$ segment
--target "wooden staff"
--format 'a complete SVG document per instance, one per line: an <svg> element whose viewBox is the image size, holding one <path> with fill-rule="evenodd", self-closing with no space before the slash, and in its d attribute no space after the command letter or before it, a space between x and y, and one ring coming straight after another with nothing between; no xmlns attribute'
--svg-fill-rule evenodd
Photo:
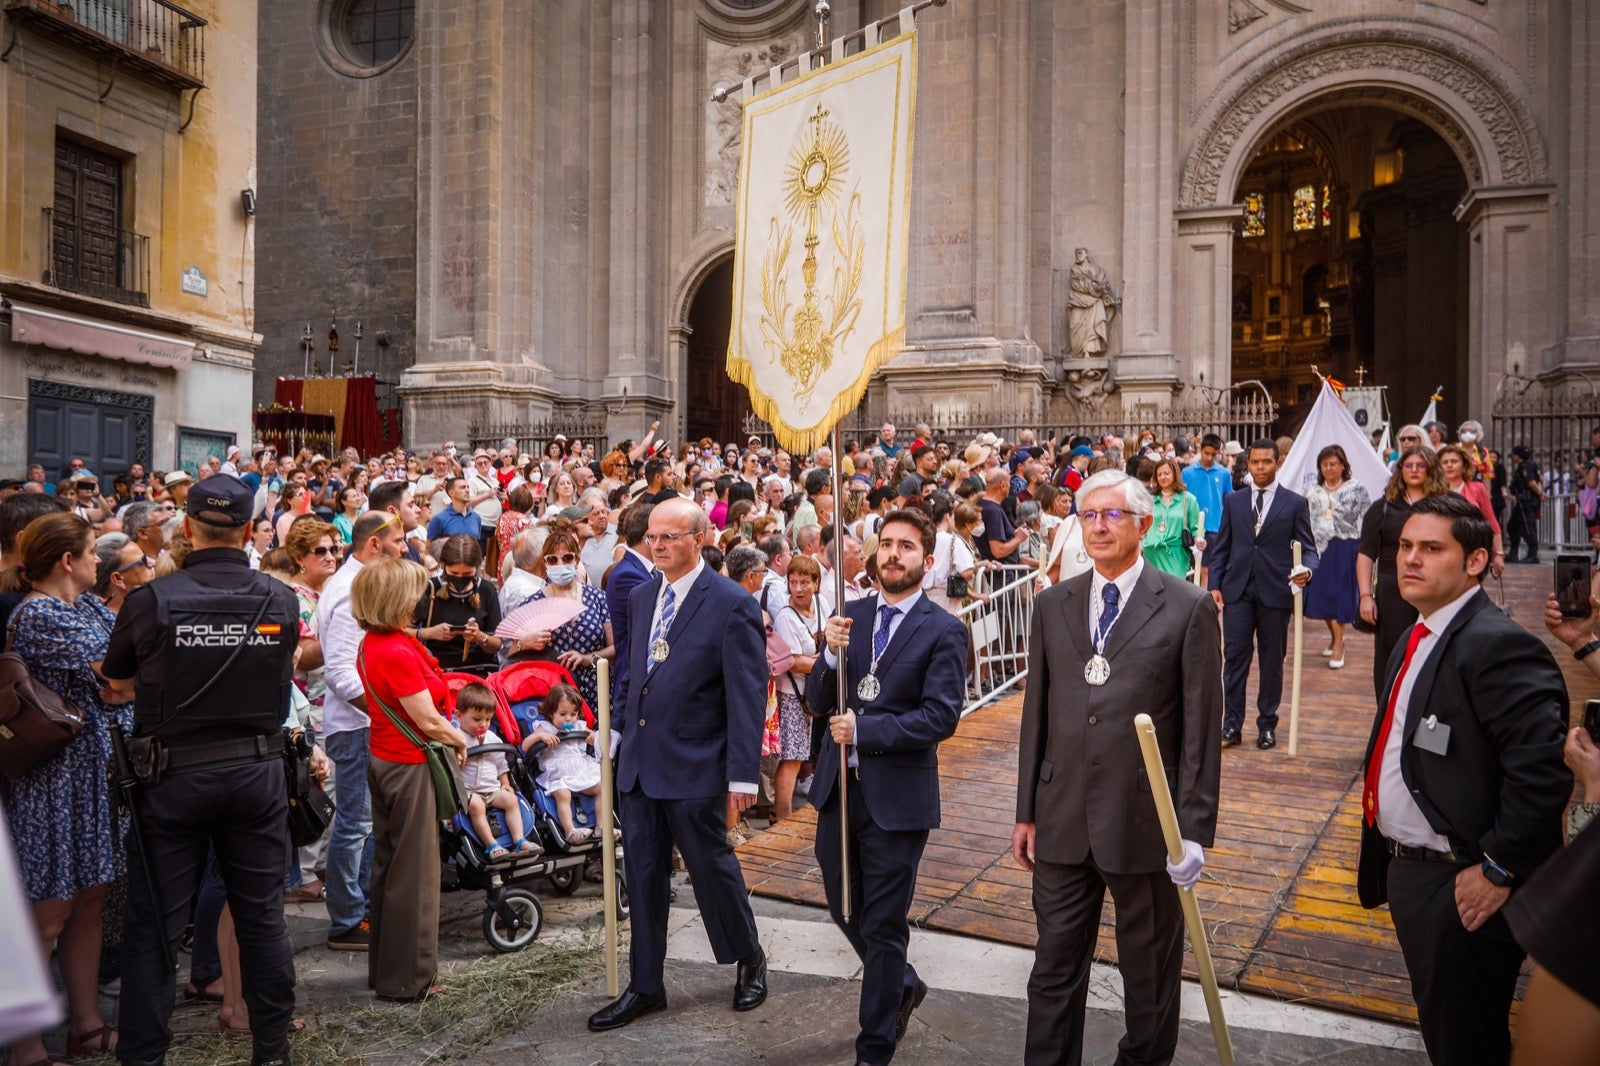
<svg viewBox="0 0 1600 1066"><path fill-rule="evenodd" d="M604 844L602 852L604 927L604 955L607 995L613 997L620 996L616 863L616 850L614 838L613 784L614 772L611 756L610 660L600 657L596 663L598 674L598 701L597 714L599 757L601 772L599 804L599 834Z"/></svg>
<svg viewBox="0 0 1600 1066"><path fill-rule="evenodd" d="M1220 1062L1225 1066L1233 1066L1234 1058L1231 1039L1223 1012L1212 960L1193 888L1178 888L1183 914L1202 987ZM1140 713L1135 716L1134 723L1169 857L1173 864L1182 862L1184 855L1178 823L1152 721L1148 714Z"/></svg>
<svg viewBox="0 0 1600 1066"><path fill-rule="evenodd" d="M1305 590L1302 586L1294 595L1294 650L1289 723L1288 753L1292 756L1297 755L1297 722L1301 688L1303 645L1304 600ZM1292 543L1293 569L1298 570L1302 564L1302 544L1297 540Z"/></svg>
<svg viewBox="0 0 1600 1066"><path fill-rule="evenodd" d="M1193 581L1196 586L1203 588L1202 572L1203 568L1202 564L1203 554L1199 549L1191 549L1194 564L1193 575ZM1198 523L1200 538L1204 539L1206 526L1205 521L1206 513L1201 509Z"/></svg>

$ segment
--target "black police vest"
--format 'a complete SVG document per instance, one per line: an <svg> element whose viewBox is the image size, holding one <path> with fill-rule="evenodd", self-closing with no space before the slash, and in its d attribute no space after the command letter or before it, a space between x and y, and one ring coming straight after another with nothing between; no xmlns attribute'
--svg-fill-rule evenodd
<svg viewBox="0 0 1600 1066"><path fill-rule="evenodd" d="M249 572L249 581L229 588L205 585L182 570L149 584L156 600L161 637L150 669L141 669L135 704L136 733L157 736L180 745L206 743L279 732L286 716L299 623L297 599L291 589L258 572Z"/></svg>

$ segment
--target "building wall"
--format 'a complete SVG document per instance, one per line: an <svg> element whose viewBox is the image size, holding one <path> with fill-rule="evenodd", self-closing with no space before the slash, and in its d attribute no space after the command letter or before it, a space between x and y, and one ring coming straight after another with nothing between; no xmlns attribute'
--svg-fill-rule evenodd
<svg viewBox="0 0 1600 1066"><path fill-rule="evenodd" d="M0 463L8 472L25 463L28 450L28 379L37 378L75 387L109 388L153 399L152 432L142 462L160 469L176 463L179 425L249 441L249 390L255 349L253 228L241 209L240 191L255 184L256 33L254 0L188 0L188 10L205 19L205 89L180 91L154 82L126 64L110 78L111 63L48 28L19 24L7 13L0 39L16 41L0 74L0 292L9 298L39 304L102 322L179 335L198 345L193 364L187 371L153 367L13 343L8 321L0 318ZM123 158L122 228L149 237L149 307L65 292L47 283L49 260L43 212L53 201L57 133ZM180 277L194 267L206 280L206 296L184 292Z"/></svg>
<svg viewBox="0 0 1600 1066"><path fill-rule="evenodd" d="M300 336L308 323L316 336L313 357L327 373L354 359L354 324L362 322L361 370L391 380L414 358L417 293L417 64L414 45L391 66L375 74L343 61L327 30L328 0L278 0L260 5L259 182L257 316L263 342L253 394L257 403L270 402L276 376L301 376L306 364ZM329 326L336 321L341 343L336 367L327 354ZM381 353L376 338L386 331L390 343Z"/></svg>
<svg viewBox="0 0 1600 1066"><path fill-rule="evenodd" d="M991 0L932 8L922 14L907 346L868 393L877 406L990 413L1156 406L1230 384L1230 294L1235 185L1258 144L1295 115L1348 106L1381 106L1430 124L1460 158L1470 186L1456 215L1472 236L1463 406L1481 414L1499 376L1512 368L1551 376L1600 360L1600 287L1568 279L1594 277L1600 228L1570 224L1600 211L1600 157L1577 115L1593 115L1600 36L1586 4L1461 0L1398 7L1388 0L1297 7L1268 0L1086 0L1073 4ZM383 212L399 246L409 226L418 263L416 364L401 383L413 444L460 436L468 423L604 405L619 436L634 436L652 413L682 420L690 311L698 285L731 253L738 105L711 103L710 91L793 56L812 36L807 0L736 6L721 0L629 0L520 6L495 0L464 21L454 9L419 9L414 72L404 64L383 77L417 88L416 118L386 125L383 143L413 148L418 195L409 225L398 193L302 165L308 202L356 194L345 213ZM286 96L273 137L262 139L263 172L304 160L304 143L366 107L374 87L291 73L317 5L297 0L264 16L263 104ZM1071 359L1066 351L1068 270L1082 245L1120 294L1106 359ZM305 231L263 212L263 260L289 265L299 286L346 291L351 270L304 254ZM836 35L898 9L884 0L835 2ZM304 319L285 316L268 331L268 348L291 352Z"/></svg>

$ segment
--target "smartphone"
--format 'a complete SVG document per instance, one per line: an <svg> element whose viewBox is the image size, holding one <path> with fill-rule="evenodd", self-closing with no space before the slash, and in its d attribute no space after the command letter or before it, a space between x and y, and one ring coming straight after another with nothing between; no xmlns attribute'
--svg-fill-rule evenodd
<svg viewBox="0 0 1600 1066"><path fill-rule="evenodd" d="M1583 727L1596 744L1600 744L1600 700L1591 699L1586 702L1582 723Z"/></svg>
<svg viewBox="0 0 1600 1066"><path fill-rule="evenodd" d="M1555 560L1554 569L1554 589L1561 615L1572 618L1585 618L1590 616L1590 594L1593 565L1589 556L1574 554L1558 554Z"/></svg>

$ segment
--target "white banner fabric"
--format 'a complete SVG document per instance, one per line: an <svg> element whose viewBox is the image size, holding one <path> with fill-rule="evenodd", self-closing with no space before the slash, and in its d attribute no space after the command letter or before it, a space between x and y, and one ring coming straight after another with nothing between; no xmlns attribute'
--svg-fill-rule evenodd
<svg viewBox="0 0 1600 1066"><path fill-rule="evenodd" d="M1325 446L1337 444L1343 448L1349 461L1352 478L1361 483L1376 501L1389 481L1389 470L1372 445L1366 430L1359 426L1331 386L1324 382L1317 401L1302 427L1278 474L1278 482L1303 495L1318 480L1317 455Z"/></svg>
<svg viewBox="0 0 1600 1066"><path fill-rule="evenodd" d="M824 442L833 425L861 401L872 373L903 346L916 62L914 31L810 73L744 102L732 316L727 366L729 377L749 388L753 410L772 425L780 446L805 453Z"/></svg>

